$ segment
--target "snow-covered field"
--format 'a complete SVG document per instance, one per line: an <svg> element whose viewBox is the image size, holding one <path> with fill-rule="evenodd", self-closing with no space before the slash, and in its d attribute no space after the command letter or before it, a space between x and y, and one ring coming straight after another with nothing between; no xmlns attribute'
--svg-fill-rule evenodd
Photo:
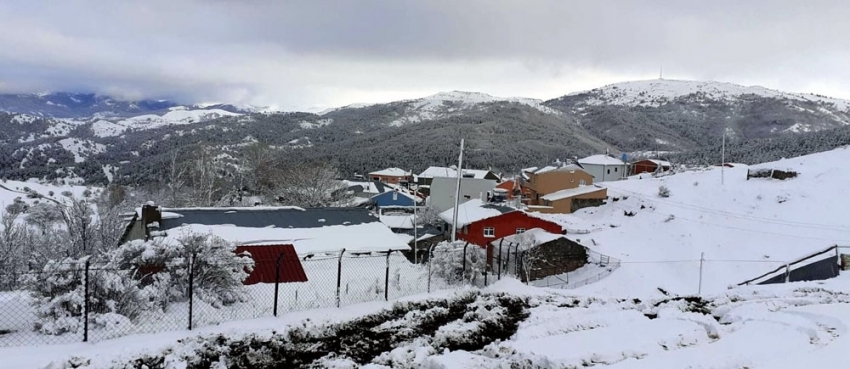
<svg viewBox="0 0 850 369"><path fill-rule="evenodd" d="M481 291L465 290L404 298L391 310L392 303L379 302L360 304L338 309L321 309L203 328L196 332L180 331L132 336L90 344L55 345L48 347L0 348L0 368L72 367L95 368L129 368L142 363L164 362L163 368L185 368L206 361L216 367L319 367L348 368L356 367L467 368L565 368L594 366L618 368L757 368L840 367L850 346L847 328L850 323L850 280L843 277L829 281L746 287L702 298L688 297L667 297L651 299L620 299L578 295L565 291L529 287L509 278Z"/></svg>
<svg viewBox="0 0 850 369"><path fill-rule="evenodd" d="M66 197L68 193L77 198L85 198L86 191L90 191L92 196L98 195L101 190L100 188L75 185L65 185L43 184L36 181L31 181L27 182L26 181L0 181L0 204L3 208L13 203L15 199L19 197L24 201L31 204L39 198L32 198L27 196L28 193L37 194L41 197L56 200L60 200Z"/></svg>
<svg viewBox="0 0 850 369"><path fill-rule="evenodd" d="M571 238L596 251L622 260L622 266L609 277L581 289L597 294L608 296L661 296L660 288L676 294L694 294L698 292L700 279L700 258L704 252L702 293L719 293L731 286L757 276L795 259L837 245L850 246L850 225L845 214L850 206L850 198L845 192L850 179L850 149L841 149L749 167L798 171L799 177L782 181L773 179L746 179L748 166L742 165L724 169L714 168L704 171L687 172L656 178L646 175L616 182L605 182L610 196L618 200L601 207L583 209L573 214L548 216L565 225ZM658 194L661 185L669 188L670 196L662 199Z"/></svg>

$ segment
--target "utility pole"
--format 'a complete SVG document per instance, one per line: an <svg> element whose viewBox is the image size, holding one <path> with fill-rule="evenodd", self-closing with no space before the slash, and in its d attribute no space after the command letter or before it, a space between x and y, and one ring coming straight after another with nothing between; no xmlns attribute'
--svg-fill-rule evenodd
<svg viewBox="0 0 850 369"><path fill-rule="evenodd" d="M723 186L724 182L724 178L725 160L725 147L726 129L724 128L722 139L722 144L721 165L721 183Z"/></svg>
<svg viewBox="0 0 850 369"><path fill-rule="evenodd" d="M461 185L463 156L464 140L462 137L460 145L460 151L458 164L456 173L457 179L456 191L455 196L455 204L453 212L452 235L451 239L453 243L456 242L458 210L460 193Z"/></svg>
<svg viewBox="0 0 850 369"><path fill-rule="evenodd" d="M701 253L700 264L699 284L698 289L698 296L701 296L701 292L703 275L703 267L705 259L704 256L704 252Z"/></svg>
<svg viewBox="0 0 850 369"><path fill-rule="evenodd" d="M414 263L417 264L418 262L418 247L417 243L418 237L417 211L418 204L418 187L414 194L414 214L413 218L414 238Z"/></svg>

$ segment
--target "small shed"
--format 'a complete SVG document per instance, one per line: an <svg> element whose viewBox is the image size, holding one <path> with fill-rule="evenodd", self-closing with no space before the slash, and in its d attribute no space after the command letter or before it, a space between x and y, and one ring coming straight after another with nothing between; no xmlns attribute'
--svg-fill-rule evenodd
<svg viewBox="0 0 850 369"><path fill-rule="evenodd" d="M561 234L555 234L539 228L534 228L522 233L501 238L490 243L491 255L488 259L489 264L494 271L518 275L524 283L571 272L587 264L588 260L588 252L585 247L567 238Z"/></svg>
<svg viewBox="0 0 850 369"><path fill-rule="evenodd" d="M247 279L243 283L246 285L251 285L259 283L274 283L278 282L283 283L304 282L308 281L307 277L302 265L293 245L289 244L287 245L272 245L240 246L235 249L236 254L248 253L254 262L254 267Z"/></svg>
<svg viewBox="0 0 850 369"><path fill-rule="evenodd" d="M671 169L671 164L666 161L654 159L646 159L632 163L632 174L634 175L644 173L651 173L662 172L667 171Z"/></svg>

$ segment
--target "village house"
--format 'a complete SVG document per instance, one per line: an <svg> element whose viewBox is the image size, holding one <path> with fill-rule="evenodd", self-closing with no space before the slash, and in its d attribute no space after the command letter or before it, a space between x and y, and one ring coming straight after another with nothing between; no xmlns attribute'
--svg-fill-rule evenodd
<svg viewBox="0 0 850 369"><path fill-rule="evenodd" d="M411 172L398 168L388 168L383 170L372 172L369 173L369 180L376 181L391 184L399 185L403 185L408 184L412 180L412 176Z"/></svg>
<svg viewBox="0 0 850 369"><path fill-rule="evenodd" d="M457 178L457 172L456 167L441 167L431 166L421 173L417 175L416 183L420 186L430 186L434 178L438 177L447 178ZM486 170L464 169L462 172L462 178L467 179L467 178L482 179L497 181L501 179L500 175L495 173L490 170Z"/></svg>
<svg viewBox="0 0 850 369"><path fill-rule="evenodd" d="M490 242L490 246L492 257L487 261L492 273L518 275L523 282L533 282L549 277L561 275L574 271L588 263L588 253L585 247L569 239L562 234L549 232L539 228L534 228L522 233L507 236Z"/></svg>
<svg viewBox="0 0 850 369"><path fill-rule="evenodd" d="M203 208L162 208L152 205L146 205L136 210L122 236L121 243L136 240L151 240L160 239L164 242L177 242L186 235L199 234L215 236L235 245L235 251L248 253L255 263L254 271L245 283L269 282L266 278L275 274L278 258L281 258L281 274L291 279L282 279L281 282L305 281L297 270L300 266L300 257L323 253L337 253L344 248L349 251L365 253L393 250L406 251L410 249L404 240L395 234L365 208L317 208L273 207ZM283 271L284 267L295 272Z"/></svg>
<svg viewBox="0 0 850 369"><path fill-rule="evenodd" d="M524 232L529 229L540 228L555 233L563 233L562 227L556 223L536 217L531 216L524 212L510 207L485 203L476 198L458 206L456 238L460 239L485 248L490 241L510 235ZM451 225L453 220L453 209L448 209L439 215L444 222Z"/></svg>
<svg viewBox="0 0 850 369"><path fill-rule="evenodd" d="M671 169L671 164L666 161L654 159L645 159L632 163L631 168L632 175L644 173L648 173L665 172Z"/></svg>
<svg viewBox="0 0 850 369"><path fill-rule="evenodd" d="M578 165L570 164L569 165L553 166L547 166L536 170L528 174L528 179L525 184L529 192L529 196L531 201L530 205L539 205L543 196L562 190L574 188L584 185L588 185L593 183L593 176Z"/></svg>
<svg viewBox="0 0 850 369"><path fill-rule="evenodd" d="M442 212L455 206L455 196L457 188L457 178L435 177L432 182L428 199L428 205L437 211ZM495 180L472 178L463 178L461 182L459 203L463 203L475 199L486 201L488 193L491 193L497 184Z"/></svg>
<svg viewBox="0 0 850 369"><path fill-rule="evenodd" d="M538 206L529 206L529 211L538 211L544 213L556 213L567 214L572 213L582 208L602 205L607 197L607 189L597 185L583 185L577 187L558 191L545 195L541 199Z"/></svg>
<svg viewBox="0 0 850 369"><path fill-rule="evenodd" d="M393 188L392 190L381 193L371 197L371 202L378 208L390 206L395 206L412 207L419 204L422 200L417 196L407 192L407 190L397 188Z"/></svg>
<svg viewBox="0 0 850 369"><path fill-rule="evenodd" d="M627 177L628 173L628 165L619 159L606 155L595 155L577 160L580 166L594 177L594 182L600 182L621 180Z"/></svg>
<svg viewBox="0 0 850 369"><path fill-rule="evenodd" d="M531 188L522 185L521 181L515 179L511 179L498 184L495 189L501 189L505 191L507 200L512 200L518 198L524 201L530 200L531 192Z"/></svg>

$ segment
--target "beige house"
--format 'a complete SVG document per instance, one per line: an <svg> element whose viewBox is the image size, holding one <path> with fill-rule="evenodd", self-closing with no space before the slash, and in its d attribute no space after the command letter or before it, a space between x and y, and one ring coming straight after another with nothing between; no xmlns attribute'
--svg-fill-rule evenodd
<svg viewBox="0 0 850 369"><path fill-rule="evenodd" d="M541 199L540 205L531 210L533 210L544 213L555 213L568 214L585 207L596 206L602 205L607 196L607 189L597 185L586 185L575 188L562 190L543 196Z"/></svg>
<svg viewBox="0 0 850 369"><path fill-rule="evenodd" d="M560 166L549 166L529 172L526 186L530 191L529 210L550 213L570 213L582 207L599 205L607 196L607 189L593 185L593 176L578 165L564 165Z"/></svg>

